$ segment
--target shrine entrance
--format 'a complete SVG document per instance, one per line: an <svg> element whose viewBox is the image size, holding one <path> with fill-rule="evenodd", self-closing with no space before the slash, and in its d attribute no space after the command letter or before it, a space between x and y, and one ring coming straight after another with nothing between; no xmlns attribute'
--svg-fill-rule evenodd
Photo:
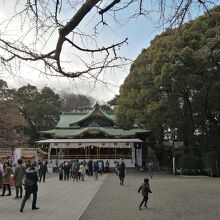
<svg viewBox="0 0 220 220"><path fill-rule="evenodd" d="M135 155L135 149L144 143L139 139L50 139L48 140L38 141L38 144L50 143L48 154L48 159L53 165L57 160L61 161L78 159L79 160L87 160L91 159L96 160L112 161L112 165L115 160L122 158L127 161L128 167L134 167L136 162Z"/></svg>

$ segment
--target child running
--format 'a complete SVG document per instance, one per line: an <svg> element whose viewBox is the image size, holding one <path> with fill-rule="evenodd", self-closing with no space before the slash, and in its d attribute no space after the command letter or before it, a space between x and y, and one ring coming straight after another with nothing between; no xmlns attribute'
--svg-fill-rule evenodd
<svg viewBox="0 0 220 220"><path fill-rule="evenodd" d="M138 192L139 194L141 190L143 198L139 206L139 210L141 210L141 208L144 202L144 207L147 208L148 194L148 193L152 193L150 189L149 183L149 179L147 178L145 178L144 181L144 183L139 187Z"/></svg>

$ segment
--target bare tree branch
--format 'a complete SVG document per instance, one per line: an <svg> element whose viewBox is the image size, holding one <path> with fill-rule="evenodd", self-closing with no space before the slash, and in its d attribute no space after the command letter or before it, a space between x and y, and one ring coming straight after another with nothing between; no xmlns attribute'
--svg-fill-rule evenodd
<svg viewBox="0 0 220 220"><path fill-rule="evenodd" d="M113 21L117 24L124 24L134 18L143 16L152 21L151 12L160 14L160 20L161 24L178 25L183 24L187 15L199 5L206 11L215 4L219 3L220 0L212 0L208 1L200 0L157 0L150 3L146 0L83 0L85 1L69 0L65 1L59 0L47 1L49 0L15 0L15 12L9 19L1 23L0 30L0 64L8 71L18 68L23 63L20 61L32 62L36 62L37 68L46 74L57 75L71 77L93 76L97 81L100 73L106 69L118 68L131 62L120 54L120 48L129 43L127 37L124 41L112 42L103 42L101 33L103 29L113 30L112 25ZM10 34L11 28L17 25L17 33ZM89 23L91 28L86 28ZM85 58L84 53L89 59ZM103 17L105 13L105 21Z"/></svg>
<svg viewBox="0 0 220 220"><path fill-rule="evenodd" d="M103 14L112 8L118 3L121 1L119 0L114 0L114 1L103 9L99 11L99 14L102 15Z"/></svg>

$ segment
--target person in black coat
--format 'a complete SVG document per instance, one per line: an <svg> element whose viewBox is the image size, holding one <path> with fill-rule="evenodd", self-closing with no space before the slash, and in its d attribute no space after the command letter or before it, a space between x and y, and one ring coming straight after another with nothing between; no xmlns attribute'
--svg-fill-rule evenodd
<svg viewBox="0 0 220 220"><path fill-rule="evenodd" d="M43 182L45 182L45 179L47 171L47 164L44 160L43 162L40 166L39 171L39 177L40 177L39 181L40 183L43 176Z"/></svg>
<svg viewBox="0 0 220 220"><path fill-rule="evenodd" d="M64 180L69 180L70 167L70 163L67 161L65 162L64 163Z"/></svg>
<svg viewBox="0 0 220 220"><path fill-rule="evenodd" d="M139 206L139 210L141 210L141 208L143 204L143 202L144 204L145 202L144 207L147 208L148 194L148 193L152 193L150 189L149 183L149 179L147 178L145 178L144 181L144 183L139 187L138 192L139 194L141 190L143 198Z"/></svg>
<svg viewBox="0 0 220 220"><path fill-rule="evenodd" d="M120 185L123 185L124 184L125 172L125 164L122 158L118 168L118 174L120 181Z"/></svg>
<svg viewBox="0 0 220 220"><path fill-rule="evenodd" d="M22 202L20 209L20 212L23 212L24 207L27 199L30 198L30 195L33 194L32 209L32 210L36 210L39 209L36 205L37 198L38 186L37 184L38 180L37 170L35 169L34 164L30 164L32 165L26 169L25 182L25 186L24 184L25 190L25 195Z"/></svg>

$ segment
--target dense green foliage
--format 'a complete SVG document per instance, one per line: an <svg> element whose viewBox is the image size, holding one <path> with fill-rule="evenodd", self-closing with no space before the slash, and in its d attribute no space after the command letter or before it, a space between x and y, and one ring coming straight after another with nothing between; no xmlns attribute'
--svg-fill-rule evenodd
<svg viewBox="0 0 220 220"><path fill-rule="evenodd" d="M198 169L202 168L202 163L200 158L191 156L189 155L182 155L179 159L177 164L177 168L188 169Z"/></svg>
<svg viewBox="0 0 220 220"><path fill-rule="evenodd" d="M62 93L60 96L54 92L51 88L45 87L40 90L35 86L28 84L17 89L9 89L6 81L0 80L0 108L1 112L0 121L0 133L2 134L0 137L1 142L0 146L11 146L14 144L25 147L25 146L34 144L40 137L40 131L53 129L56 125L59 119L61 111L76 111L85 112L92 109L95 100L89 96L70 93ZM112 110L109 104L103 105L100 106L105 111L111 112Z"/></svg>
<svg viewBox="0 0 220 220"><path fill-rule="evenodd" d="M184 140L186 151L192 155L195 154L195 147L203 146L203 153L215 147L220 148L219 136L220 132L220 25L220 6L199 18L184 25L179 29L169 29L152 41L150 47L142 51L131 67L129 75L120 89L120 95L117 101L118 105L116 111L117 123L127 129L135 125L152 130L157 141L162 141L165 137L171 140L180 139Z"/></svg>
<svg viewBox="0 0 220 220"><path fill-rule="evenodd" d="M218 176L220 175L220 151L211 151L213 152L209 152L204 154L202 159L203 167L207 169L212 169L212 173L209 173L209 175Z"/></svg>
<svg viewBox="0 0 220 220"><path fill-rule="evenodd" d="M45 87L40 91L34 86L28 84L27 86L20 87L17 91L16 93L19 101L21 111L29 125L29 133L31 137L32 142L36 140L37 139L39 135L39 131L51 129L56 125L59 119L61 105L59 95L55 93L51 88Z"/></svg>

